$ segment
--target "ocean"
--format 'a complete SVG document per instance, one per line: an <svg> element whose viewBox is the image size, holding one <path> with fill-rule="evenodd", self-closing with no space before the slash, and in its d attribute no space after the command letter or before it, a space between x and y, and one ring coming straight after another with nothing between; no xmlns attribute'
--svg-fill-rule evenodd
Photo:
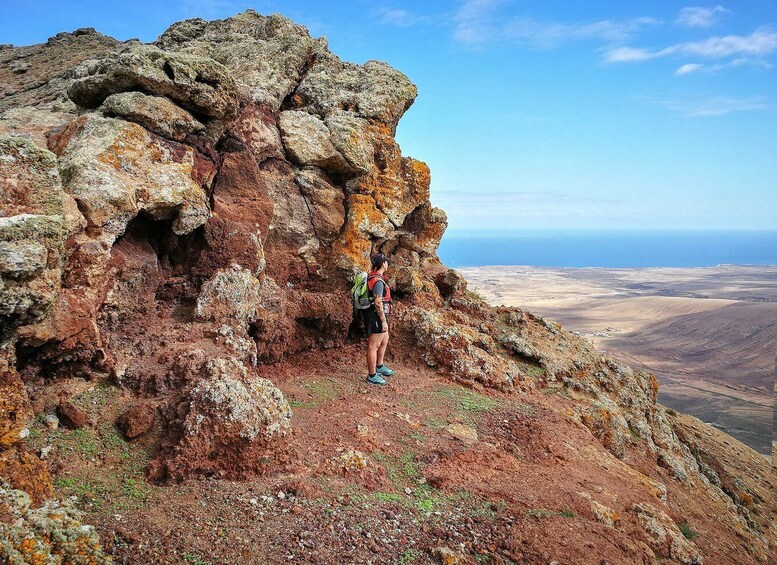
<svg viewBox="0 0 777 565"><path fill-rule="evenodd" d="M741 265L777 265L777 231L642 231L610 230L604 231L582 230L528 231L484 232L448 231L443 238L438 253L443 263L453 268L492 265L521 265L555 267L594 267L617 268L662 267L704 267L724 264Z"/></svg>

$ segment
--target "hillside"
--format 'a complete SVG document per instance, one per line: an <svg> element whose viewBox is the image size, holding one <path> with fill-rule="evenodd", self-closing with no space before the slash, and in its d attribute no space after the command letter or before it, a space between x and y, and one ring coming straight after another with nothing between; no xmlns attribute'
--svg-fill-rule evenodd
<svg viewBox="0 0 777 565"><path fill-rule="evenodd" d="M689 413L721 429L765 455L771 454L773 413L772 404L777 336L777 266L726 266L699 268L643 268L639 269L500 267L460 268L472 289L483 294L490 304L518 306L555 321L593 341L598 350L606 352L625 362L655 373L660 385L659 402L676 410Z"/></svg>
<svg viewBox="0 0 777 565"><path fill-rule="evenodd" d="M0 48L0 324L0 478L0 557L11 563L511 563L766 563L769 559L775 478L764 457L693 419L658 405L656 378L598 353L590 342L518 308L493 308L468 290L462 276L441 264L435 252L446 227L445 213L429 204L430 169L422 162L402 155L394 137L397 124L418 93L407 77L382 62L345 63L293 21L248 11L222 21L187 20L173 25L152 44L120 42L87 28L59 34L42 45ZM390 362L398 371L386 388L364 384L363 351L346 293L352 278L376 251L392 256L390 276L396 302Z"/></svg>

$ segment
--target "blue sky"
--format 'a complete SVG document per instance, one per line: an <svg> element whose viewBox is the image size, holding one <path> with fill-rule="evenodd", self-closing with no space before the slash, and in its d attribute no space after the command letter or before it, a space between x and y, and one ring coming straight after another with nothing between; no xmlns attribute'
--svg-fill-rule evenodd
<svg viewBox="0 0 777 565"><path fill-rule="evenodd" d="M264 14L280 12L307 26L313 36L327 36L331 49L345 60L357 62L380 58L406 73L419 86L419 98L400 123L397 137L404 153L428 162L432 170L432 201L448 212L451 230L513 228L777 229L777 2L758 0L721 3L609 0L599 2L507 0L314 2L301 0L244 2L228 0L106 1L1 0L0 43L28 44L42 42L55 33L90 26L120 39L154 40L171 22L190 17L221 18L251 7Z"/></svg>

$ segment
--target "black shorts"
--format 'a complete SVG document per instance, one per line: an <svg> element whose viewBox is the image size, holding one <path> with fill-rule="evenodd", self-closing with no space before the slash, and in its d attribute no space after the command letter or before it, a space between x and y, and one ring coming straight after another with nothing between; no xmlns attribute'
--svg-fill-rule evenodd
<svg viewBox="0 0 777 565"><path fill-rule="evenodd" d="M370 307L361 311L362 316L366 330L368 335L379 333L383 333L383 327L380 319L374 307ZM388 321L388 316L385 317Z"/></svg>

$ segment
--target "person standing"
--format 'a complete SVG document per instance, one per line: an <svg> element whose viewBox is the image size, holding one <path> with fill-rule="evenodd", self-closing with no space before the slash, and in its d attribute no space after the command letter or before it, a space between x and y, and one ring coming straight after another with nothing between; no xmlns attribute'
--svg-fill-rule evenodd
<svg viewBox="0 0 777 565"><path fill-rule="evenodd" d="M367 283L369 298L373 305L362 311L368 335L367 360L368 376L366 380L369 384L382 385L388 384L384 378L395 373L383 362L389 339L389 327L388 320L391 310L391 292L384 275L389 265L389 260L385 255L378 253L371 258L371 270L368 276Z"/></svg>

